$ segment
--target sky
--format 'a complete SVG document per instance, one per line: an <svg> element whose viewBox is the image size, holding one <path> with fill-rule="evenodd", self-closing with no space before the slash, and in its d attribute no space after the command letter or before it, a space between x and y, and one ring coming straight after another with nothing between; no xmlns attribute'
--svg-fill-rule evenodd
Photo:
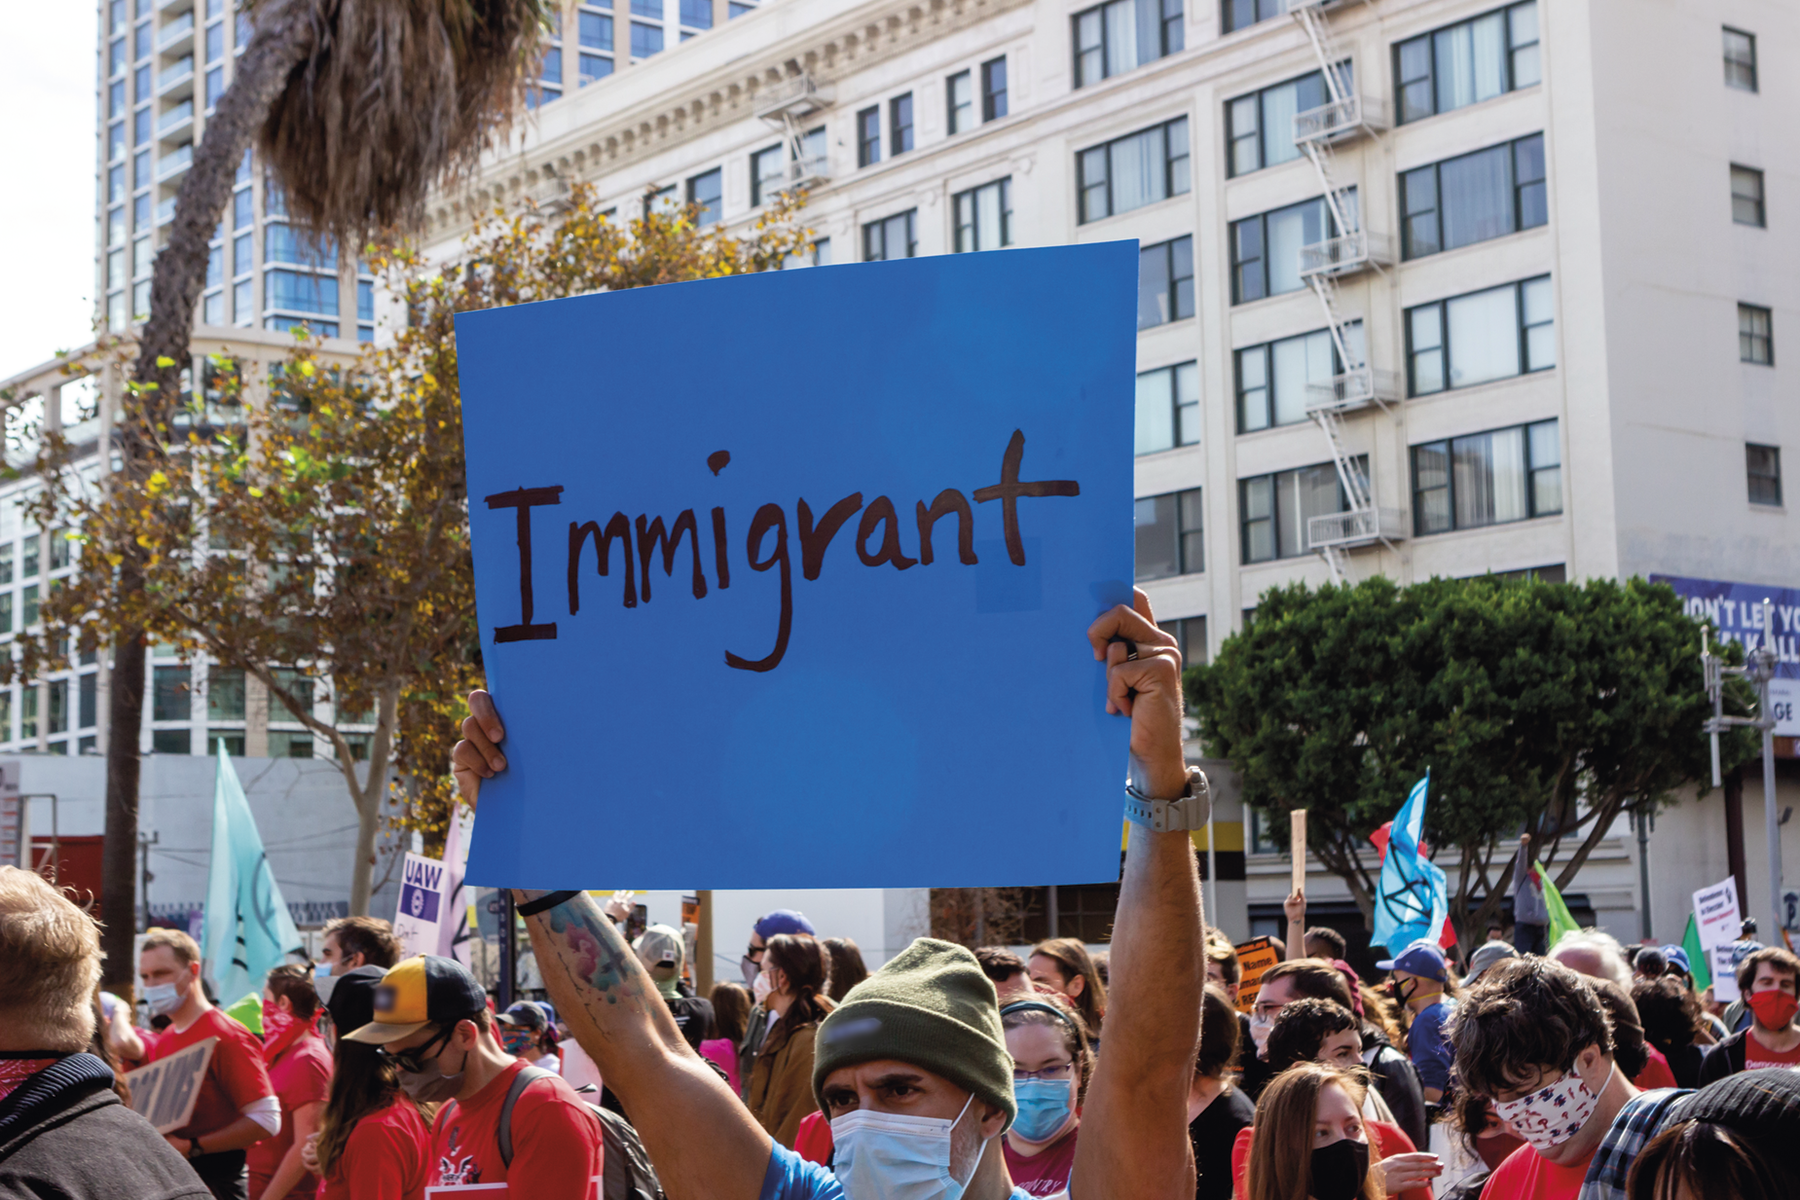
<svg viewBox="0 0 1800 1200"><path fill-rule="evenodd" d="M8 186L0 189L0 379L51 359L57 350L79 347L91 339L94 283L96 104L95 91L97 6L80 0L57 0L53 3L8 6L8 41L15 49L0 77L0 159L9 164Z"/></svg>

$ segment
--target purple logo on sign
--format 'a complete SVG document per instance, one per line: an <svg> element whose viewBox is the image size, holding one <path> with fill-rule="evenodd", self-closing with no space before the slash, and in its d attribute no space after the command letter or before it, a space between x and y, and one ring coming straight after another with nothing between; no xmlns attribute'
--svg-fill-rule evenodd
<svg viewBox="0 0 1800 1200"><path fill-rule="evenodd" d="M403 885L400 901L400 911L418 920L436 922L438 918L439 898L438 893L416 885Z"/></svg>

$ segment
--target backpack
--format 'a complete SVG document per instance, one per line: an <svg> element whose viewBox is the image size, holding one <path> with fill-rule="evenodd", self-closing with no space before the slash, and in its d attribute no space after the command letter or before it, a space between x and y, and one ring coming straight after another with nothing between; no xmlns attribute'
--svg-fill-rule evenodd
<svg viewBox="0 0 1800 1200"><path fill-rule="evenodd" d="M619 1115L584 1101L601 1126L604 1158L602 1200L666 1200L653 1166L635 1129ZM512 1110L520 1094L534 1079L553 1076L551 1072L527 1065L515 1077L504 1100L497 1127L497 1140L502 1162L510 1167L514 1151L511 1133Z"/></svg>

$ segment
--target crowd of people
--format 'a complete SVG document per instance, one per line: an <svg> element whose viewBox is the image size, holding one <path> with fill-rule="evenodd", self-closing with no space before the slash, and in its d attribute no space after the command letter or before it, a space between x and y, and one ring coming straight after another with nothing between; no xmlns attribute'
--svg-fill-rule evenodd
<svg viewBox="0 0 1800 1200"><path fill-rule="evenodd" d="M1679 946L1625 948L1593 929L1528 952L1495 931L1465 959L1428 939L1399 948L1366 980L1350 964L1342 931L1304 926L1305 896L1290 896L1282 959L1249 979L1230 936L1206 925L1189 829L1204 814L1206 780L1182 759L1178 652L1140 599L1087 631L1106 676L1106 710L1130 721L1134 808L1113 935L1105 952L1059 937L1024 951L919 938L871 973L853 940L821 936L805 913L777 909L754 922L737 979L696 995L680 931L657 925L627 939L628 906L572 891L514 893L548 992L501 1008L462 963L433 955L404 958L387 923L359 916L328 925L318 961L269 971L259 1022L212 1003L194 940L178 930L151 930L137 962L140 1008L101 992L98 927L70 898L32 872L0 867L0 1196L414 1200L473 1190L551 1200L1022 1200L1027 1197L1283 1200L1714 1200L1800 1197L1800 960L1783 947L1744 944L1734 978L1744 1000L1726 1008L1698 989ZM187 1122L162 1134L126 1107L132 1069L211 1045ZM490 697L475 693L454 764L468 797L504 766L504 729Z"/></svg>

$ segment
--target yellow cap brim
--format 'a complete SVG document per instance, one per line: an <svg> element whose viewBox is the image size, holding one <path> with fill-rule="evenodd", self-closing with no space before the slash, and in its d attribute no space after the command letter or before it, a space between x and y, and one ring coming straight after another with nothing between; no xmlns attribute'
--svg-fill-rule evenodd
<svg viewBox="0 0 1800 1200"><path fill-rule="evenodd" d="M373 1022L357 1029L346 1036L345 1040L361 1044L378 1045L386 1045L411 1035L427 1027L431 1022L420 1022L408 1024L388 1024Z"/></svg>

